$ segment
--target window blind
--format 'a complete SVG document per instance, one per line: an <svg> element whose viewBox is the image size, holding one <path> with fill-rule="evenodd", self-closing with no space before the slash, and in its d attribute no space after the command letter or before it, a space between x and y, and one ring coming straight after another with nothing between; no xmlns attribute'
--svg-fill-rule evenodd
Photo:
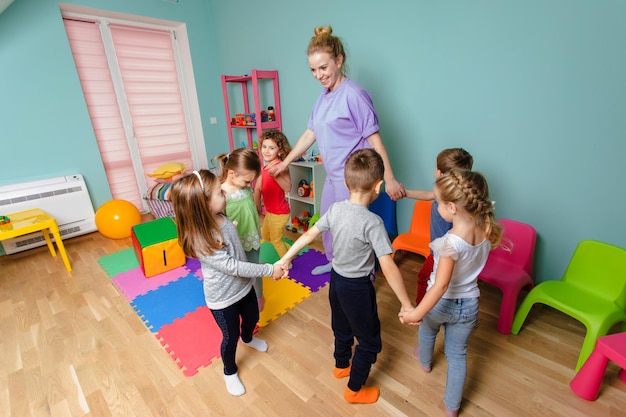
<svg viewBox="0 0 626 417"><path fill-rule="evenodd" d="M141 197L154 180L146 175L165 162L182 162L192 166L192 159L178 77L176 58L170 31L129 25L113 24L99 20L64 19L65 26L113 198L130 201L140 209L144 209Z"/></svg>

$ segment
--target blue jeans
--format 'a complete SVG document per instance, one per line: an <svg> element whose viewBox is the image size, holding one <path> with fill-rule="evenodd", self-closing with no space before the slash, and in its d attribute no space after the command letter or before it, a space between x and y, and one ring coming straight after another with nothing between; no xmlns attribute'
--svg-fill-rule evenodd
<svg viewBox="0 0 626 417"><path fill-rule="evenodd" d="M425 367L431 367L435 340L441 326L445 328L444 350L448 365L446 387L444 397L444 403L449 410L455 411L460 408L466 376L467 368L466 358L468 337L477 324L478 316L478 298L458 299L446 299L442 298L424 318L419 328L419 361Z"/></svg>

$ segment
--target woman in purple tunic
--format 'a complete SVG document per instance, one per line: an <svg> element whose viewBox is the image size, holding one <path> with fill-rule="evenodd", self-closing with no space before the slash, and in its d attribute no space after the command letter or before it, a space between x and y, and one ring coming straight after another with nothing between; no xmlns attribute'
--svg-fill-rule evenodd
<svg viewBox="0 0 626 417"><path fill-rule="evenodd" d="M324 87L313 109L306 129L285 159L270 170L270 175L277 175L288 167L289 163L301 155L316 142L327 175L322 194L320 215L324 214L332 203L350 198L349 193L344 183L344 166L349 155L356 150L364 148L373 148L382 156L385 170L385 190L392 199L396 200L404 196L404 188L395 178L379 132L378 119L369 93L344 74L346 56L341 40L332 34L332 27L319 27L314 29L314 34L307 49L308 59L312 74ZM324 233L322 237L328 264L318 266L313 270L313 274L321 274L330 271L333 254L331 233Z"/></svg>

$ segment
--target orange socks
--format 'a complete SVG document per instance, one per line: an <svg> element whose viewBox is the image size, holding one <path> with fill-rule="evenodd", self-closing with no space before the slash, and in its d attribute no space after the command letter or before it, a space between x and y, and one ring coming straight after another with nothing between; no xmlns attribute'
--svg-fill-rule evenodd
<svg viewBox="0 0 626 417"><path fill-rule="evenodd" d="M351 366L346 367L348 368L336 368L335 366L333 373L336 379L337 378L339 379L342 378L350 376Z"/></svg>
<svg viewBox="0 0 626 417"><path fill-rule="evenodd" d="M348 387L345 388L344 394L344 398L347 402L355 404L370 404L376 402L379 396L379 388L362 386L357 392L353 391ZM340 368L334 367L333 374L337 379L348 377L350 376L351 366L346 367L348 368Z"/></svg>
<svg viewBox="0 0 626 417"><path fill-rule="evenodd" d="M344 398L347 402L355 404L370 404L376 402L379 396L379 388L375 387L369 387L363 386L359 391L355 392L350 389L351 388L346 387L344 394Z"/></svg>

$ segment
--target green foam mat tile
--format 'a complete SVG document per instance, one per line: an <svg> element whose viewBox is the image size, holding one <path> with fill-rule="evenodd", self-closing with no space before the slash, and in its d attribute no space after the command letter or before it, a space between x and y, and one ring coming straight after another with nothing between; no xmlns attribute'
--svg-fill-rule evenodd
<svg viewBox="0 0 626 417"><path fill-rule="evenodd" d="M110 278L114 278L117 274L129 271L130 269L137 268L139 265L133 248L130 248L108 255L102 257L97 261Z"/></svg>

